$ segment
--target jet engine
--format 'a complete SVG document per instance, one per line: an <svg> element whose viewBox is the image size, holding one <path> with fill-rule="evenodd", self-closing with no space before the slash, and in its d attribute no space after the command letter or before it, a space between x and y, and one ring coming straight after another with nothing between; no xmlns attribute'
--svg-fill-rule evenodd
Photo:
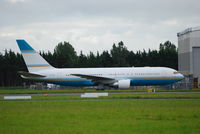
<svg viewBox="0 0 200 134"><path fill-rule="evenodd" d="M130 80L129 79L125 79L123 80L119 80L113 84L113 86L118 87L120 89L125 89L130 87Z"/></svg>

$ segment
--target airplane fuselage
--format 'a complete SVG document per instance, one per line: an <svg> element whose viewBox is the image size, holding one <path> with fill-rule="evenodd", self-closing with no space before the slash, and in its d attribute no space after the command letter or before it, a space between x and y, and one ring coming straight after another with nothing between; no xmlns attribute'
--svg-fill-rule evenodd
<svg viewBox="0 0 200 134"><path fill-rule="evenodd" d="M97 86L101 88L105 86L121 88L129 88L130 86L147 85L168 85L183 79L183 75L179 73L175 70L170 68L162 67L127 67L105 68L67 68L63 69L55 68L52 66L24 40L17 40L18 45L22 53L25 62L29 72L20 71L19 74L24 78L34 80L44 81L48 83L52 83L61 85L72 86Z"/></svg>
<svg viewBox="0 0 200 134"><path fill-rule="evenodd" d="M51 83L62 85L71 86L97 86L98 84L99 83L88 79L79 77L74 75L75 74L81 74L93 76L111 78L111 79L120 80L126 79L130 80L130 84L131 86L152 85L167 85L178 81L184 78L183 77L183 76L175 70L170 68L160 67L126 67L122 68L81 68L55 69L50 69L48 70L35 72L35 73L47 76L42 78L37 79L33 78L32 79L44 81ZM107 84L113 83L113 81L108 81Z"/></svg>

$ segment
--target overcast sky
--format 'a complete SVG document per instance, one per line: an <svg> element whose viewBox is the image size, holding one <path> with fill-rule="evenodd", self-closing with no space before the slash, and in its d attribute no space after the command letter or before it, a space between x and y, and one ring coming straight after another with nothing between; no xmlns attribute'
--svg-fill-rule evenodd
<svg viewBox="0 0 200 134"><path fill-rule="evenodd" d="M177 32L180 32L187 28L192 27L200 26L200 0L117 0L0 0L0 52L2 52L6 49L11 49L14 51L19 52L15 39L24 39L37 50L52 51L59 42L66 41L70 42L78 53L82 50L85 53L107 50L111 49L113 43L118 43L119 41L123 41L129 50L138 51L136 50L151 49L159 49L159 43L164 42L168 40L177 45Z"/></svg>

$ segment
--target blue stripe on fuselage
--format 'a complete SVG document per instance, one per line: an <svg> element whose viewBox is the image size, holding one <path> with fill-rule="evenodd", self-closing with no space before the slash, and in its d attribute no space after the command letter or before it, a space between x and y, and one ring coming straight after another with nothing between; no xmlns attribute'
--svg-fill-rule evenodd
<svg viewBox="0 0 200 134"><path fill-rule="evenodd" d="M131 80L131 86L135 86L152 85L166 85L182 80L181 78L163 78L157 79L159 78L155 79L155 78L150 79L152 78L146 79L148 78L143 79L139 78L141 79L135 79ZM47 80L48 83L59 84L59 85L72 86L95 86L98 84L94 82L90 81L92 80L87 80L76 78L78 79L73 80L71 79L57 80L53 81L55 80Z"/></svg>
<svg viewBox="0 0 200 134"><path fill-rule="evenodd" d="M148 85L146 86L151 85L167 85L178 81L182 79L157 79L153 80L149 79L150 80L144 79L146 80L131 80L131 85L134 86L139 86Z"/></svg>
<svg viewBox="0 0 200 134"><path fill-rule="evenodd" d="M89 80L84 80L82 81L47 81L48 83L59 84L57 85L71 86L97 86L97 84Z"/></svg>

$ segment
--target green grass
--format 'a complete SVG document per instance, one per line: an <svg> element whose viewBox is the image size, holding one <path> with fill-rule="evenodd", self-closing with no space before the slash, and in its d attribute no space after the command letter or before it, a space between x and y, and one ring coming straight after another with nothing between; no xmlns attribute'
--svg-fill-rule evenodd
<svg viewBox="0 0 200 134"><path fill-rule="evenodd" d="M95 89L53 89L49 90L45 89L43 90L39 90L23 89L0 89L0 94L25 94L38 93L36 94L43 93L75 93L90 92L112 92L116 91L120 92L125 91L133 91L131 90L108 90L98 91ZM140 91L145 91L143 90L142 90Z"/></svg>
<svg viewBox="0 0 200 134"><path fill-rule="evenodd" d="M101 91L102 90L91 89L56 89L46 90L48 89L42 90L34 90L30 89L14 88L0 88L0 94L27 94L38 93L36 94L45 93L75 93L92 92L147 92L147 89L116 89L114 90L115 89L109 90L109 89ZM199 91L200 93L200 89L188 90L176 90L170 89L172 90L167 89L169 90L163 89L156 89L157 92L168 92L166 91L175 92L186 92Z"/></svg>
<svg viewBox="0 0 200 134"><path fill-rule="evenodd" d="M75 93L88 92L96 92L96 90L94 89L56 89L46 90L48 89L40 90L24 89L0 89L0 94L28 94L37 93L35 94L44 93L70 93L77 92Z"/></svg>
<svg viewBox="0 0 200 134"><path fill-rule="evenodd" d="M129 99L133 98L134 99L200 99L200 93L189 93L191 92L185 93L164 93L161 92L157 93L140 93L124 94L112 94L108 96L108 98L111 97L109 98L114 98ZM106 97L102 97L105 98L106 98Z"/></svg>
<svg viewBox="0 0 200 134"><path fill-rule="evenodd" d="M131 93L133 94L129 93L131 94L111 94L105 97L91 98L81 98L80 95L63 95L47 96L33 96L33 99L38 100L49 100L53 99L56 100L79 99L200 99L200 93Z"/></svg>
<svg viewBox="0 0 200 134"><path fill-rule="evenodd" d="M117 94L109 94L109 95L105 97L91 98L81 98L80 95L62 95L44 96L32 96L32 100L66 100L70 99L74 100L87 99L200 99L200 93L192 93L188 92L186 93L164 93L160 92L158 93L135 93ZM0 96L0 101L4 100L3 96Z"/></svg>
<svg viewBox="0 0 200 134"><path fill-rule="evenodd" d="M3 134L135 134L155 134L159 133L166 134L189 134L200 134L200 100L115 100L113 101L66 101L34 102L0 102L0 133Z"/></svg>
<svg viewBox="0 0 200 134"><path fill-rule="evenodd" d="M33 96L32 100L38 100L37 102L29 101L29 100L17 102L3 102L3 97L0 97L0 134L44 134L97 134L122 134L120 133L129 134L143 134L156 133L169 134L173 133L180 134L196 134L200 133L200 100L116 100L119 99L137 99L142 98L149 99L153 98L186 99L200 99L200 93L161 93L140 93L118 94L111 94L106 97L99 97L103 100L92 100L85 98L80 98L80 95L66 95L44 96ZM54 100L52 101L39 101L41 100ZM80 100L84 99L84 101Z"/></svg>

